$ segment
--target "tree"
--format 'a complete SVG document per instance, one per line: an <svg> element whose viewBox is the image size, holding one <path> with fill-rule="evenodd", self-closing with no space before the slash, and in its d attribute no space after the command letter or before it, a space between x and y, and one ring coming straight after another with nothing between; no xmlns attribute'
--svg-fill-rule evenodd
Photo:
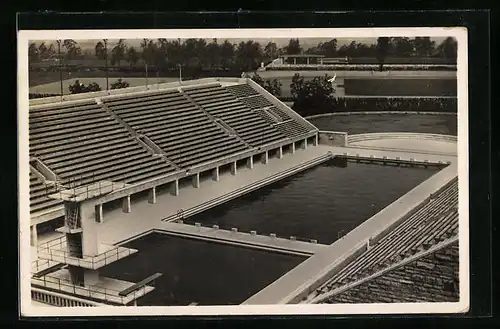
<svg viewBox="0 0 500 329"><path fill-rule="evenodd" d="M288 47L287 45L285 50L288 55L300 54L302 52L302 48L301 48L299 39L290 39L289 42Z"/></svg>
<svg viewBox="0 0 500 329"><path fill-rule="evenodd" d="M77 42L71 39L67 39L63 40L63 46L66 50L66 52L65 56L67 60L76 59L80 57L81 55L81 49L78 45Z"/></svg>
<svg viewBox="0 0 500 329"><path fill-rule="evenodd" d="M391 48L392 52L396 57L401 56L403 57L408 56L412 56L414 53L414 45L411 39L407 37L395 37L390 39Z"/></svg>
<svg viewBox="0 0 500 329"><path fill-rule="evenodd" d="M256 69L260 64L263 59L263 52L261 47L259 43L252 40L245 42L240 42L237 47L236 52L236 61L238 66L244 71Z"/></svg>
<svg viewBox="0 0 500 329"><path fill-rule="evenodd" d="M118 43L112 48L111 55L111 65L119 64L117 65L120 66L120 62L125 59L125 53L126 49L125 40L123 39L119 39Z"/></svg>
<svg viewBox="0 0 500 329"><path fill-rule="evenodd" d="M216 38L214 38L210 44L208 44L206 51L206 55L208 63L211 68L216 67L220 67L221 61L221 50L219 46L218 42Z"/></svg>
<svg viewBox="0 0 500 329"><path fill-rule="evenodd" d="M297 99L299 94L304 88L304 78L297 73L293 76L292 81L292 82L290 86L292 97L295 99Z"/></svg>
<svg viewBox="0 0 500 329"><path fill-rule="evenodd" d="M303 78L294 76L296 84L292 83L291 87L292 91L292 95L294 95L294 103L293 108L303 115L308 115L320 112L324 112L325 109L330 109L333 101L333 96L335 91L332 85L329 81L330 77L326 75L322 77L316 77L312 80L308 81L304 83Z"/></svg>
<svg viewBox="0 0 500 329"><path fill-rule="evenodd" d="M136 64L139 59L139 56L135 48L134 47L130 47L127 51L127 58L126 58L130 65L131 66Z"/></svg>
<svg viewBox="0 0 500 329"><path fill-rule="evenodd" d="M227 40L225 40L223 44L220 47L221 65L226 68L232 67L234 63L235 51L235 45Z"/></svg>
<svg viewBox="0 0 500 329"><path fill-rule="evenodd" d="M431 55L434 52L435 42L430 40L430 37L417 37L413 40L413 44L415 51L416 55L422 57L427 57Z"/></svg>
<svg viewBox="0 0 500 329"><path fill-rule="evenodd" d="M333 39L329 41L324 43L319 43L317 47L318 52L317 54L326 56L327 57L333 57L337 56L337 39Z"/></svg>
<svg viewBox="0 0 500 329"><path fill-rule="evenodd" d="M37 47L36 43L31 43L29 44L28 53L28 58L30 64L39 60L39 51Z"/></svg>
<svg viewBox="0 0 500 329"><path fill-rule="evenodd" d="M130 84L128 82L124 81L123 82L121 78L119 78L116 82L112 83L110 87L112 89L117 89L126 88L130 86Z"/></svg>
<svg viewBox="0 0 500 329"><path fill-rule="evenodd" d="M388 53L389 47L389 38L387 37L379 37L377 40L377 59L379 62L379 70L383 72L383 66Z"/></svg>
<svg viewBox="0 0 500 329"><path fill-rule="evenodd" d="M95 54L96 58L100 60L104 60L106 57L105 51L106 53L106 51L104 43L101 41L99 41L96 45L94 49L95 50Z"/></svg>
<svg viewBox="0 0 500 329"><path fill-rule="evenodd" d="M451 37L447 37L437 48L437 50L440 56L445 58L450 59L456 60L457 56L457 52L458 46L457 41L455 38Z"/></svg>
<svg viewBox="0 0 500 329"><path fill-rule="evenodd" d="M265 46L264 51L264 53L266 57L270 62L278 56L278 48L275 42L270 42Z"/></svg>
<svg viewBox="0 0 500 329"><path fill-rule="evenodd" d="M280 81L276 79L268 79L264 80L261 76L256 73L256 74L253 75L252 80L257 83L265 89L276 97L281 96L281 87L282 85Z"/></svg>

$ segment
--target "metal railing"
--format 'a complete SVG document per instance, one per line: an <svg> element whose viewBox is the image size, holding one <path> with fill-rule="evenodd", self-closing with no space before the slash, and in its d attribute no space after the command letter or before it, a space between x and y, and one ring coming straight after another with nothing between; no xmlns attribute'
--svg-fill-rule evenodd
<svg viewBox="0 0 500 329"><path fill-rule="evenodd" d="M152 288L152 285L144 286L137 289L126 296L119 296L120 290L90 285L83 287L74 284L70 281L65 279L55 277L48 275L46 275L40 278L32 278L31 280L32 285L38 286L76 295L82 297L124 305L145 295L148 287Z"/></svg>
<svg viewBox="0 0 500 329"><path fill-rule="evenodd" d="M72 255L69 251L65 250L68 246L67 242L65 237L59 237L42 244L38 248L38 254L39 258L52 260L53 261L71 265L75 265L81 267L95 269L109 264L117 260L128 256L138 251L137 250L123 247L113 247L113 249L107 251L93 256L85 255L82 258Z"/></svg>

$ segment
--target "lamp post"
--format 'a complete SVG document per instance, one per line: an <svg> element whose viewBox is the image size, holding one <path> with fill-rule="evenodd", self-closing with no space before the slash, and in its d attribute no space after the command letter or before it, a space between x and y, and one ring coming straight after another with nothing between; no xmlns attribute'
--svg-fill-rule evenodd
<svg viewBox="0 0 500 329"><path fill-rule="evenodd" d="M103 39L104 43L105 51L105 65L106 83L106 91L110 90L109 89L109 85L108 70L108 60L107 43L108 39Z"/></svg>
<svg viewBox="0 0 500 329"><path fill-rule="evenodd" d="M182 84L182 66L181 64L177 64L177 67L179 67L179 80Z"/></svg>
<svg viewBox="0 0 500 329"><path fill-rule="evenodd" d="M63 96L63 81L62 70L62 66L61 47L61 40L57 39L59 40L56 40L58 45L58 54L59 66L60 84L60 88L61 100Z"/></svg>

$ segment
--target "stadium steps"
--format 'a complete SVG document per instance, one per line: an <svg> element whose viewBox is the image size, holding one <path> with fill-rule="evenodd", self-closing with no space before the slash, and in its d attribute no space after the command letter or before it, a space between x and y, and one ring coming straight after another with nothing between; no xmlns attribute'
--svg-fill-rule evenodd
<svg viewBox="0 0 500 329"><path fill-rule="evenodd" d="M194 88L184 89L184 93L187 94L199 104L209 113L219 118L226 124L234 129L237 134L249 143L253 147L258 147L268 143L288 138L281 133L240 101L232 94L219 85L210 85L203 88ZM240 131L242 126L237 126L235 122L245 121L229 120L232 118L231 113L233 110L238 111L240 118L247 120L251 117L254 122L258 122L262 125L255 125L251 134L247 135L242 135ZM248 115L244 115L246 109ZM267 138L261 136L267 134Z"/></svg>
<svg viewBox="0 0 500 329"><path fill-rule="evenodd" d="M196 165L207 159L213 160L218 157L220 153L211 154L214 149L206 149L205 146L215 144L227 146L228 150L247 148L246 144L243 144L230 136L217 124L195 103L177 90L167 92L164 96L159 91L152 97L145 95L138 99L128 98L124 101L120 98L114 98L112 102L105 100L109 108L113 111L136 132L145 136L161 149L165 156L179 167L186 168L186 165Z"/></svg>
<svg viewBox="0 0 500 329"><path fill-rule="evenodd" d="M155 145L154 141L148 139L148 142L143 142L138 134L136 130L134 130L131 126L104 103L100 99L96 99L96 101L101 107L105 111L113 118L121 124L123 128L127 130L130 134L141 142L137 143L142 146L145 150L152 153L161 155L163 160L167 162L171 166L178 170L180 169L175 162L171 161L161 149L159 146ZM148 143L152 143L152 147L149 146Z"/></svg>
<svg viewBox="0 0 500 329"><path fill-rule="evenodd" d="M235 131L230 131L225 128L225 127L218 124L217 123L216 119L221 120L221 119L215 117L204 109L202 105L201 105L188 93L183 92L184 96L199 108L209 119L219 126L221 130L222 130L228 135L232 137L234 137L240 142L245 145L249 148L251 148L251 145L241 138L238 135Z"/></svg>
<svg viewBox="0 0 500 329"><path fill-rule="evenodd" d="M54 208L62 206L62 202L59 200L52 199L47 196L58 191L54 184L48 185L43 182L42 179L30 171L29 175L30 181L30 213L33 215L40 211L48 210Z"/></svg>
<svg viewBox="0 0 500 329"><path fill-rule="evenodd" d="M225 89L232 93L236 98L246 97L254 95L259 95L259 93L254 89L252 87L245 83L246 84L239 84L230 86L226 86Z"/></svg>
<svg viewBox="0 0 500 329"><path fill-rule="evenodd" d="M62 178L64 183L70 182L74 184L86 184L91 183L95 180L109 180L124 179L126 183L134 182L138 179L148 179L175 171L175 167L164 160L153 157L138 141L133 139L131 133L127 130L94 100L91 102L53 105L48 108L30 108L30 153L40 158L54 173Z"/></svg>

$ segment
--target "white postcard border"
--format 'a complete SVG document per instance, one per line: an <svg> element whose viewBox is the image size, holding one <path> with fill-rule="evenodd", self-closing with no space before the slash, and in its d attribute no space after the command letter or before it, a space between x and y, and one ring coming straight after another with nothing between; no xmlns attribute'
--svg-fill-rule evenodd
<svg viewBox="0 0 500 329"><path fill-rule="evenodd" d="M54 30L42 31L18 31L18 116L19 219L20 285L20 315L28 317L37 316L109 316L224 315L322 315L345 314L392 314L457 313L468 311L470 295L469 268L469 231L468 150L468 82L467 29L463 27L435 27L417 28L345 28L323 29L199 29L157 30ZM458 87L458 157L459 179L459 213L460 301L455 303L365 304L333 304L267 305L134 307L109 306L99 307L65 307L57 308L32 305L30 287L30 228L29 193L29 166L25 165L29 163L28 76L28 45L30 41L62 39L111 39L164 38L171 39L182 38L252 39L274 38L375 38L380 36L403 37L428 36L433 37L455 37L458 42L457 67Z"/></svg>

